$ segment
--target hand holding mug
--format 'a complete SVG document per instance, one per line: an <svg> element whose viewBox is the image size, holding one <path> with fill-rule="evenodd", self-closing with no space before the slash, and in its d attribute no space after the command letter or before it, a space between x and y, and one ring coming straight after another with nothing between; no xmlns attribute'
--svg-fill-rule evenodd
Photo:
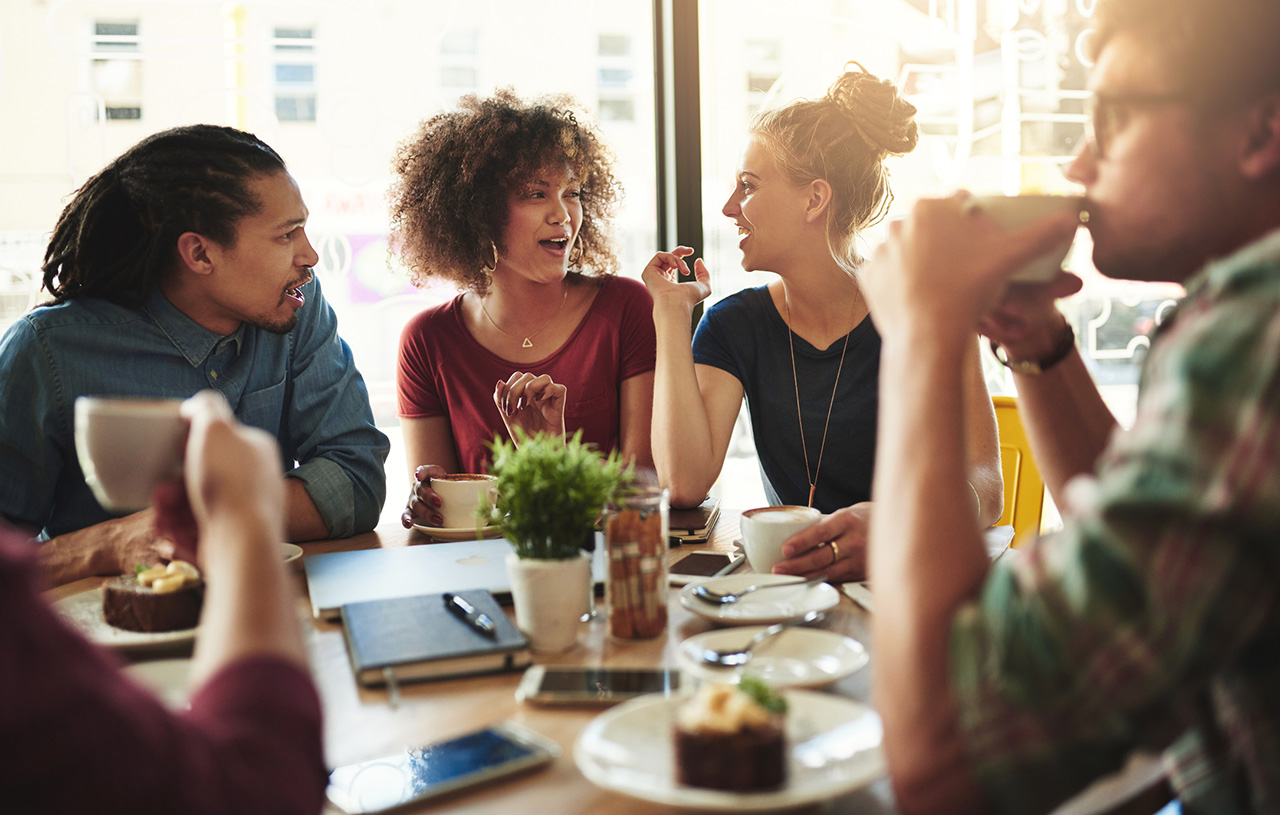
<svg viewBox="0 0 1280 815"><path fill-rule="evenodd" d="M439 510L443 501L431 487L431 478L446 475L445 469L438 465L419 465L415 470L413 483L410 496L401 517L402 525L407 529L412 528L415 523L427 526L444 527L444 519Z"/></svg>
<svg viewBox="0 0 1280 815"><path fill-rule="evenodd" d="M787 538L781 549L782 558L773 567L773 573L808 577L825 574L835 583L865 580L867 539L872 503L863 502L839 510L822 518L816 523Z"/></svg>

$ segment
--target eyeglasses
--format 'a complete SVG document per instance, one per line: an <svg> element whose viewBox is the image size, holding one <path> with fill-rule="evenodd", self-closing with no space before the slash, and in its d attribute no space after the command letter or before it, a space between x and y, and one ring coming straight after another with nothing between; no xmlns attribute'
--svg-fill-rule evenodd
<svg viewBox="0 0 1280 815"><path fill-rule="evenodd" d="M1187 93L1136 93L1116 95L1095 94L1085 100L1085 137L1091 151L1096 159L1101 160L1106 157L1106 151L1113 138L1127 122L1131 108L1189 103L1193 98Z"/></svg>

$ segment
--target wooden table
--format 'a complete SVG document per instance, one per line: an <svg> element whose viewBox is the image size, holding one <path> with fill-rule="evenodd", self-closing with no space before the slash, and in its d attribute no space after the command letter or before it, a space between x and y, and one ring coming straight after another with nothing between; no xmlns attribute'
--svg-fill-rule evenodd
<svg viewBox="0 0 1280 815"><path fill-rule="evenodd" d="M600 709L539 707L514 701L519 673L400 685L400 703L393 709L386 689L365 689L354 681L340 624L312 619L302 569L298 569L300 596L297 604L317 685L324 703L326 759L331 767L356 762L456 735L510 718L556 741L564 752L549 768L405 810L409 812L511 815L518 813L673 813L687 810L653 804L596 788L582 776L571 757L575 740ZM676 652L679 642L716 626L686 610L675 599L678 590L672 588L667 636L643 642L618 642L606 638L603 614L583 625L577 646L564 654L534 657L539 663L599 667L678 667ZM429 544L425 535L386 524L376 531L344 540L302 544L307 555L366 548ZM887 781L881 780L858 792L804 809L800 813L835 812L884 813L893 812ZM869 646L869 620L866 613L842 593L840 604L830 612L824 627L850 635ZM736 513L724 511L707 545L684 545L668 552L669 562L699 550L730 551L738 532ZM865 668L828 689L866 702L870 691L870 669ZM603 612L603 599L596 606Z"/></svg>
<svg viewBox="0 0 1280 815"><path fill-rule="evenodd" d="M517 703L513 697L520 673L401 685L400 702L392 708L387 690L362 688L353 677L340 624L312 618L302 562L295 560L296 610L325 712L324 735L327 763L332 767L395 753L405 748L438 741L511 718L558 742L563 754L546 769L408 808L404 812L510 815L529 812L571 815L578 813L619 815L679 813L687 810L645 802L596 788L580 774L571 756L575 740L599 711L593 708L545 708ZM644 642L617 642L606 638L603 614L583 626L577 646L564 654L536 657L541 663L598 667L678 667L676 651L680 641L716 627L679 606L671 589L667 636ZM1101 781L1056 811L1060 815L1082 815L1105 812L1115 815L1147 815L1164 802L1163 788L1149 762ZM302 543L305 555L383 547L431 544L426 535L401 528L398 522L387 521L375 531L341 540ZM854 793L791 812L885 815L896 812L887 779L881 779ZM868 613L842 593L839 604L829 612L824 627L856 638L872 652ZM723 510L708 544L681 546L668 552L669 563L692 551L731 551L738 532L738 513ZM828 692L870 702L870 666L828 687ZM98 586L104 578L89 578L52 589L45 595L51 602ZM993 558L1001 556L1011 536L1006 527L987 531L988 550ZM157 650L149 658L181 655ZM168 699L174 695L175 688L159 688ZM326 806L325 813L341 812Z"/></svg>

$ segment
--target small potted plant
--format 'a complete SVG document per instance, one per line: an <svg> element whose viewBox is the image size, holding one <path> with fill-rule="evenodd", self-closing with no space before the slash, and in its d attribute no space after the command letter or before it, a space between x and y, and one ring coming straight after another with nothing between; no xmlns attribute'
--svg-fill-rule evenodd
<svg viewBox="0 0 1280 815"><path fill-rule="evenodd" d="M569 439L540 433L529 437L517 428L515 443L497 440L491 445L492 463L488 471L497 477L497 498L490 520L516 548L506 560L518 626L529 638L534 651L555 652L569 649L576 643L578 624L589 600L591 557L581 549L593 531L603 506L631 479L631 467L624 467L616 451L606 457L581 440L580 430Z"/></svg>

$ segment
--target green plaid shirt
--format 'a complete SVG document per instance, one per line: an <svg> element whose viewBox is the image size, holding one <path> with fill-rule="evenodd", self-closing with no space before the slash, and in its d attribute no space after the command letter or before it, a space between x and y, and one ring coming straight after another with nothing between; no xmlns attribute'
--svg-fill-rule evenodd
<svg viewBox="0 0 1280 815"><path fill-rule="evenodd" d="M978 601L962 608L953 623L950 642L951 670L962 731L975 772L1001 810L1019 813L1044 812L1100 775L1118 769L1135 747L1164 752L1171 781L1187 813L1280 813L1280 231L1199 272L1172 318L1163 323L1144 368L1134 427L1114 436L1100 462L1096 479L1079 479L1069 487L1071 514L1062 533L1041 539L995 564Z"/></svg>

